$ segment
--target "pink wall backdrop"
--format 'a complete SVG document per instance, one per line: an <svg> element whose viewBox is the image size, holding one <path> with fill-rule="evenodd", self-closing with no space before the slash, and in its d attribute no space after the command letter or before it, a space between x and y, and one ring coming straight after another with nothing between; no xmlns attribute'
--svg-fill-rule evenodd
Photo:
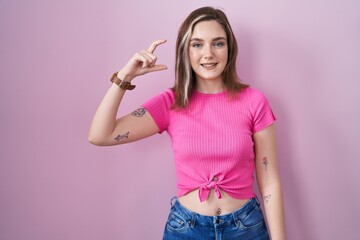
<svg viewBox="0 0 360 240"><path fill-rule="evenodd" d="M359 142L360 96L360 2L356 0L331 1L327 0L217 1L112 1L78 0L50 1L0 0L0 219L0 240L71 240L160 239L170 206L170 199L175 193L175 174L169 137L164 134L123 146L102 148L90 145L87 140L87 132L93 113L110 84L109 79L112 73L120 69L135 52L146 48L153 40L165 38L169 43L157 49L158 61L169 65L169 70L136 79L137 89L126 94L120 114L128 113L152 96L171 86L174 80L174 46L179 25L190 11L198 7L208 5L222 8L227 14L238 39L239 51L238 71L244 81L261 90L267 95L277 116L279 161L284 191L288 240L360 239L360 146Z"/></svg>

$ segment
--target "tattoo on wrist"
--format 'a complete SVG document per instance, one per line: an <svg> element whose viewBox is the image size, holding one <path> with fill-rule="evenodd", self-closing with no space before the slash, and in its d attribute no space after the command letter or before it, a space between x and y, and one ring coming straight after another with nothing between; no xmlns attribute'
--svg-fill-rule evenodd
<svg viewBox="0 0 360 240"><path fill-rule="evenodd" d="M126 138L127 139L129 135L129 130L126 134L120 135L120 134L115 137L114 140L119 141L122 139Z"/></svg>
<svg viewBox="0 0 360 240"><path fill-rule="evenodd" d="M267 203L268 203L271 197L271 194L264 196L263 198L266 204Z"/></svg>
<svg viewBox="0 0 360 240"><path fill-rule="evenodd" d="M264 157L262 161L262 162L264 166L266 172L267 170L268 165L269 161L268 163L268 158L266 157Z"/></svg>
<svg viewBox="0 0 360 240"><path fill-rule="evenodd" d="M146 109L142 107L143 108L139 108L131 113L131 115L137 117L141 117L145 115L146 111Z"/></svg>

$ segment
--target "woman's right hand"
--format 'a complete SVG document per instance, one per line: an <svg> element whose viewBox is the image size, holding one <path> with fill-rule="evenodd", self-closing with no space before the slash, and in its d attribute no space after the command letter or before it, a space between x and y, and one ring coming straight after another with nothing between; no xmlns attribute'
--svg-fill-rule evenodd
<svg viewBox="0 0 360 240"><path fill-rule="evenodd" d="M159 129L149 113L143 109L135 110L141 112L141 116L139 117L132 114L128 114L120 118L116 119L118 109L125 92L117 86L112 85L105 95L96 111L90 126L88 138L90 142L96 145L106 146L126 143L138 140L152 135L160 131ZM156 47L166 42L166 40L157 40L151 44L147 51L142 51L135 54L117 75L121 80L130 81L137 76L156 71L166 70L168 66L162 65L157 65L156 63L157 57L152 53L155 51Z"/></svg>
<svg viewBox="0 0 360 240"><path fill-rule="evenodd" d="M156 47L166 42L166 40L155 40L149 47L147 51L142 51L135 54L124 67L123 69L119 71L117 75L118 77L119 78L123 80L130 81L134 78L138 76L146 74L150 72L165 70L167 69L167 65L160 65L162 64L157 65L156 63L157 57L152 53L155 51Z"/></svg>

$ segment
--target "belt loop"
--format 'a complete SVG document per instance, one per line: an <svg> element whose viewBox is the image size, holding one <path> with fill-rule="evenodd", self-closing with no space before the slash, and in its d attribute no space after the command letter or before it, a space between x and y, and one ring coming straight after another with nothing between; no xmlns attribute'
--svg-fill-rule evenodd
<svg viewBox="0 0 360 240"><path fill-rule="evenodd" d="M191 221L190 227L193 228L195 227L196 218L196 214L197 213L193 212L191 218L192 216Z"/></svg>
<svg viewBox="0 0 360 240"><path fill-rule="evenodd" d="M234 214L237 212L233 212L232 214L234 222L236 227L239 227L239 220L237 214Z"/></svg>
<svg viewBox="0 0 360 240"><path fill-rule="evenodd" d="M175 196L171 198L170 203L170 204L172 208L177 200L177 197Z"/></svg>

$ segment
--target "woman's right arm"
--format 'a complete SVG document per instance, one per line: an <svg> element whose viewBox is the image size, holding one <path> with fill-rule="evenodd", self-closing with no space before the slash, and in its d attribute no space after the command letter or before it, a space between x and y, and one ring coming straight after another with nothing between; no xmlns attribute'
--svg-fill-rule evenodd
<svg viewBox="0 0 360 240"><path fill-rule="evenodd" d="M117 112L126 90L113 83L112 85L105 95L95 113L90 126L88 138L91 143L101 146L107 146L131 142L147 137L160 131L150 114L143 108L139 108L131 113L124 116L118 119L116 119ZM134 55L122 70L118 72L117 77L126 81L131 81L136 77L151 72L168 69L165 65L156 65L156 57L153 53L157 46L166 42L165 40L159 40L153 42L147 51L142 51Z"/></svg>

